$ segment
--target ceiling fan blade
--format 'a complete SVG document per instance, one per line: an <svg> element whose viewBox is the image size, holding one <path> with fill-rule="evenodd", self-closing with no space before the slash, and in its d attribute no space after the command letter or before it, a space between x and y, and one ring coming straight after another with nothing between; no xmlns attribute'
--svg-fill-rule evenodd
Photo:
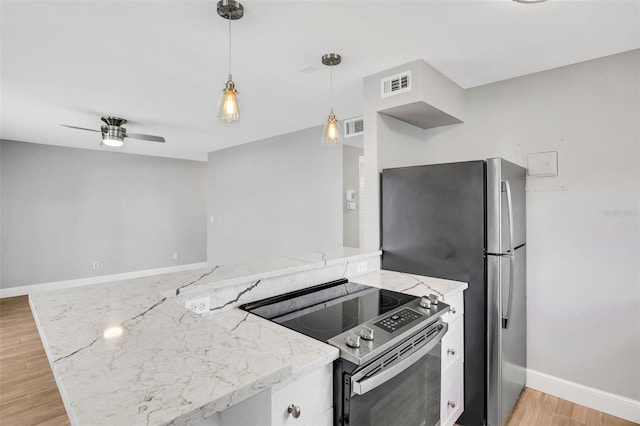
<svg viewBox="0 0 640 426"><path fill-rule="evenodd" d="M90 129L81 127L74 126L62 124L59 124L62 126L74 129L84 130L88 131L97 132L101 132L101 130Z"/></svg>
<svg viewBox="0 0 640 426"><path fill-rule="evenodd" d="M148 141L164 143L165 141L164 137L142 134L126 133L126 137L136 139Z"/></svg>

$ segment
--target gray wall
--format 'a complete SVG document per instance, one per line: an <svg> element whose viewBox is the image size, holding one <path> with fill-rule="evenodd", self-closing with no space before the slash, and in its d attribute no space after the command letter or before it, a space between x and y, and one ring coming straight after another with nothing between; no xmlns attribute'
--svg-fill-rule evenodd
<svg viewBox="0 0 640 426"><path fill-rule="evenodd" d="M424 163L437 163L500 156L522 164L523 154L546 151L559 151L559 177L527 178L528 289L528 368L557 377L640 401L640 231L638 210L640 205L640 50L604 58L467 90L467 110L464 124L427 130L424 134Z"/></svg>
<svg viewBox="0 0 640 426"><path fill-rule="evenodd" d="M343 196L342 200L343 208L343 245L346 247L359 247L359 216L361 197L359 190L359 156L363 153L363 149L346 145L343 148ZM350 211L346 207L346 190L353 190L357 192L356 203L356 209Z"/></svg>
<svg viewBox="0 0 640 426"><path fill-rule="evenodd" d="M2 211L3 213L2 204L2 198L1 194L3 193L2 188L2 142L0 139L0 288L3 288L2 281L2 258L3 260L2 251L2 240L3 242L2 233Z"/></svg>
<svg viewBox="0 0 640 426"><path fill-rule="evenodd" d="M11 141L0 141L1 175L2 288L173 266L206 261L206 163L202 162L51 146ZM99 269L92 269L92 261L99 261ZM178 259L173 261L172 254L178 252Z"/></svg>
<svg viewBox="0 0 640 426"><path fill-rule="evenodd" d="M321 126L300 131L210 153L208 159L208 261L213 265L265 259L281 255L292 255L316 250L342 246L343 235L342 186L342 148L320 145Z"/></svg>

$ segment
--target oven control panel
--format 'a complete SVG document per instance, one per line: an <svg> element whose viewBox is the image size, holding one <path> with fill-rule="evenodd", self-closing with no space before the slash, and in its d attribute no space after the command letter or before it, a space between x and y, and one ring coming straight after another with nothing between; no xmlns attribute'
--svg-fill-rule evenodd
<svg viewBox="0 0 640 426"><path fill-rule="evenodd" d="M413 321L421 317L423 315L407 308L401 310L390 315L373 324L390 333L392 333L401 328L409 324Z"/></svg>
<svg viewBox="0 0 640 426"><path fill-rule="evenodd" d="M327 340L328 343L339 348L341 358L354 364L361 365L377 358L382 354L397 346L421 328L436 321L449 310L449 306L443 302L432 304L428 309L420 305L420 298L416 298L391 311L363 323Z"/></svg>

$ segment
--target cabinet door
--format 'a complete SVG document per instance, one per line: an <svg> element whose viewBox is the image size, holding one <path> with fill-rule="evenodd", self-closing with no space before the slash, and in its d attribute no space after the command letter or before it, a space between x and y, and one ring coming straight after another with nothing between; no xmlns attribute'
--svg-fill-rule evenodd
<svg viewBox="0 0 640 426"><path fill-rule="evenodd" d="M460 317L464 314L464 300L463 293L461 292L451 296L449 296L444 299L444 302L450 305L450 311L442 317L444 321L450 324Z"/></svg>
<svg viewBox="0 0 640 426"><path fill-rule="evenodd" d="M332 383L332 364L328 364L288 385L273 390L272 395L271 410L273 426L283 426L287 425L296 426L301 426L306 425L321 415L333 406L332 393L333 388ZM299 410L299 417L294 417L293 413L289 413L288 409L291 406L299 408L293 410Z"/></svg>
<svg viewBox="0 0 640 426"><path fill-rule="evenodd" d="M456 362L451 365L443 372L442 379L441 408L441 426L452 426L462 413L464 408L463 377L463 365L462 358L458 358Z"/></svg>
<svg viewBox="0 0 640 426"><path fill-rule="evenodd" d="M442 355L441 353L442 371L446 370L452 363L459 359L464 358L463 319L459 318L449 324L449 328L445 336L442 341Z"/></svg>
<svg viewBox="0 0 640 426"><path fill-rule="evenodd" d="M235 426L239 425L248 426L269 426L269 418L271 411L271 389L265 389L259 393L237 404L231 406L220 413L220 426ZM197 426L205 426L205 424L200 424Z"/></svg>

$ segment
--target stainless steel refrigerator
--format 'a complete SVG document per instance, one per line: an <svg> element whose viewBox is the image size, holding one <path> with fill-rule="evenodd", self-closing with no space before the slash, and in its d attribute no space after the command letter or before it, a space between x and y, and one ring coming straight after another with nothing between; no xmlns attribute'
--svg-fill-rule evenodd
<svg viewBox="0 0 640 426"><path fill-rule="evenodd" d="M464 281L470 286L465 292L464 337L464 411L457 423L469 426L501 426L506 419L522 391L525 381L526 357L526 246L525 215L525 169L500 158L487 160L397 168L383 170L381 180L381 221L382 265L383 269Z"/></svg>

